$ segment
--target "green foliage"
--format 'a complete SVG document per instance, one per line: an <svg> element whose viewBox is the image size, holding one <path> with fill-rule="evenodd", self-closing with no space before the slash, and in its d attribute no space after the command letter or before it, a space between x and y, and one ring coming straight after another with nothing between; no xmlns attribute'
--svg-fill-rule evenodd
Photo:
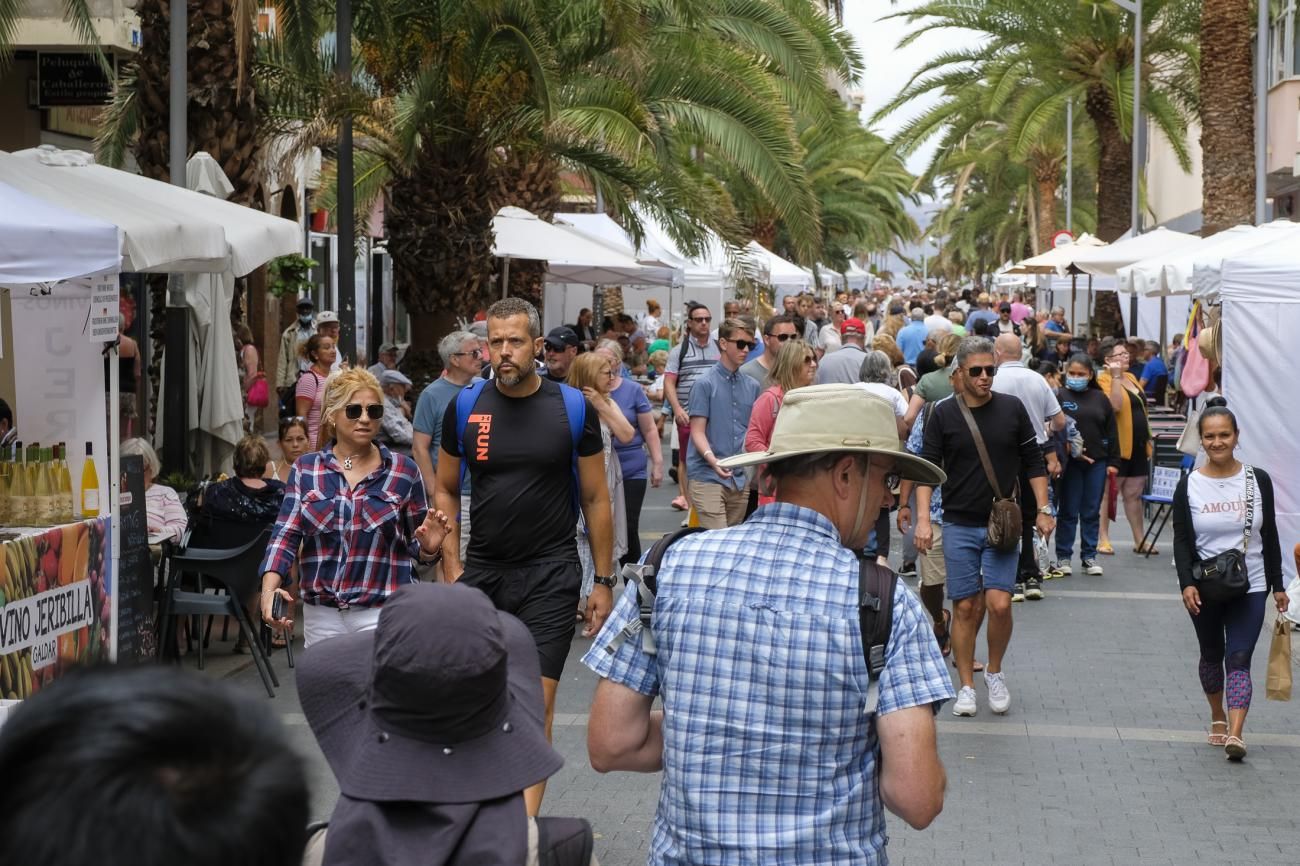
<svg viewBox="0 0 1300 866"><path fill-rule="evenodd" d="M300 255L289 255L272 259L267 265L267 291L276 298L288 296L296 297L310 292L313 287L309 271L318 264L314 260Z"/></svg>

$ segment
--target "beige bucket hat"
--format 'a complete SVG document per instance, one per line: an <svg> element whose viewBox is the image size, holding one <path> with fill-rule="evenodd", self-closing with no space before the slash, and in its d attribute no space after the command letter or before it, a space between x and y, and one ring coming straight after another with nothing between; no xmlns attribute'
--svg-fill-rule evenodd
<svg viewBox="0 0 1300 866"><path fill-rule="evenodd" d="M895 460L898 471L903 478L927 485L939 485L947 479L945 473L935 465L903 450L900 445L893 408L887 401L855 385L826 384L802 387L787 394L776 420L770 445L766 451L740 454L720 460L720 465L731 468L771 463L801 455L836 452L855 452L887 456Z"/></svg>

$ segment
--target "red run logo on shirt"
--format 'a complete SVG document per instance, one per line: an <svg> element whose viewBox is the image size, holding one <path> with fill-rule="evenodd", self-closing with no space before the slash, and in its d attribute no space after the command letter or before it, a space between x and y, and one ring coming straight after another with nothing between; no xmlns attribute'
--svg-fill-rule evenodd
<svg viewBox="0 0 1300 866"><path fill-rule="evenodd" d="M489 444L492 416L491 414L474 414L469 416L468 423L478 424L478 431L475 438L476 460L480 462L486 461L488 457Z"/></svg>

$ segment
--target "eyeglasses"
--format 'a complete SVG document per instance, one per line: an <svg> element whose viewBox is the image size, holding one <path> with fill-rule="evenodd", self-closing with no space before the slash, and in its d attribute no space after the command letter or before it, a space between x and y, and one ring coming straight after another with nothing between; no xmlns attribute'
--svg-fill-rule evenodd
<svg viewBox="0 0 1300 866"><path fill-rule="evenodd" d="M965 369L968 376L976 378L986 376L991 378L995 376L996 368L994 365L989 365L985 366L972 366Z"/></svg>
<svg viewBox="0 0 1300 866"><path fill-rule="evenodd" d="M797 334L787 333L781 334L771 334L769 336L775 339L779 342L784 343L791 339L797 338Z"/></svg>
<svg viewBox="0 0 1300 866"><path fill-rule="evenodd" d="M385 408L382 404L368 404L364 406L361 404L347 404L344 408L346 418L355 421L361 418L363 410L370 420L379 420L383 417Z"/></svg>
<svg viewBox="0 0 1300 866"><path fill-rule="evenodd" d="M730 340L733 344L743 351L747 352L753 349L757 345L756 342L747 340Z"/></svg>
<svg viewBox="0 0 1300 866"><path fill-rule="evenodd" d="M451 357L456 357L468 355L476 359L481 359L483 350L481 348L466 352L453 352Z"/></svg>
<svg viewBox="0 0 1300 866"><path fill-rule="evenodd" d="M712 317L698 317L692 316L691 319L692 322L701 323L709 323L712 321Z"/></svg>
<svg viewBox="0 0 1300 866"><path fill-rule="evenodd" d="M807 356L804 360L805 365L809 365L816 366L818 362L815 356Z"/></svg>
<svg viewBox="0 0 1300 866"><path fill-rule="evenodd" d="M613 378L617 376L617 373L612 369L608 369L602 372L606 377Z"/></svg>

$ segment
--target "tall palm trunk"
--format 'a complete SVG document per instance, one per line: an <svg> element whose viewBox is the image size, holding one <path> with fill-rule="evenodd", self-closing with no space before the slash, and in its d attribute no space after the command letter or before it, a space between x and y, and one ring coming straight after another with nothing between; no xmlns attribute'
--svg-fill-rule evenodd
<svg viewBox="0 0 1300 866"><path fill-rule="evenodd" d="M1044 252L1051 248L1053 236L1056 230L1056 192L1060 182L1061 166L1059 161L1049 158L1037 158L1032 165L1036 196L1036 223L1038 242L1036 253Z"/></svg>
<svg viewBox="0 0 1300 866"><path fill-rule="evenodd" d="M549 222L561 208L562 198L558 168L553 160L544 156L513 149L509 153L499 156L499 162L493 169L491 203L494 212L505 206L517 206ZM541 310L543 306L546 267L544 262L516 260L511 263L509 292L512 296L525 298Z"/></svg>
<svg viewBox="0 0 1300 866"><path fill-rule="evenodd" d="M491 193L492 175L487 157L474 149L427 150L413 172L389 186L385 218L389 254L392 258L395 290L411 317L411 345L402 364L419 389L442 369L436 351L437 341L451 331L459 314L470 318L487 301L493 267L493 245Z"/></svg>
<svg viewBox="0 0 1300 866"><path fill-rule="evenodd" d="M247 59L241 86L235 43L235 25L231 0L187 0L188 23L187 60L188 79L187 153L208 152L224 170L234 189L228 200L260 209L263 205L259 195L262 143L258 133L257 107L251 73L251 55ZM169 38L170 14L168 0L141 0L136 8L141 20L142 48L134 58L140 114L140 130L133 151L144 176L170 182ZM165 277L149 279L151 297L150 418L155 421L164 341Z"/></svg>
<svg viewBox="0 0 1300 866"><path fill-rule="evenodd" d="M1096 129L1098 148L1097 238L1112 243L1129 229L1131 221L1131 182L1132 160L1131 143L1115 120L1110 97L1104 89L1096 87L1089 90L1085 101L1086 110Z"/></svg>
<svg viewBox="0 0 1300 866"><path fill-rule="evenodd" d="M1214 47L1201 53L1200 80L1200 118L1202 129L1203 169L1203 237L1238 224L1252 222L1254 214L1254 106L1252 34L1252 0L1204 0L1201 19L1201 45Z"/></svg>

